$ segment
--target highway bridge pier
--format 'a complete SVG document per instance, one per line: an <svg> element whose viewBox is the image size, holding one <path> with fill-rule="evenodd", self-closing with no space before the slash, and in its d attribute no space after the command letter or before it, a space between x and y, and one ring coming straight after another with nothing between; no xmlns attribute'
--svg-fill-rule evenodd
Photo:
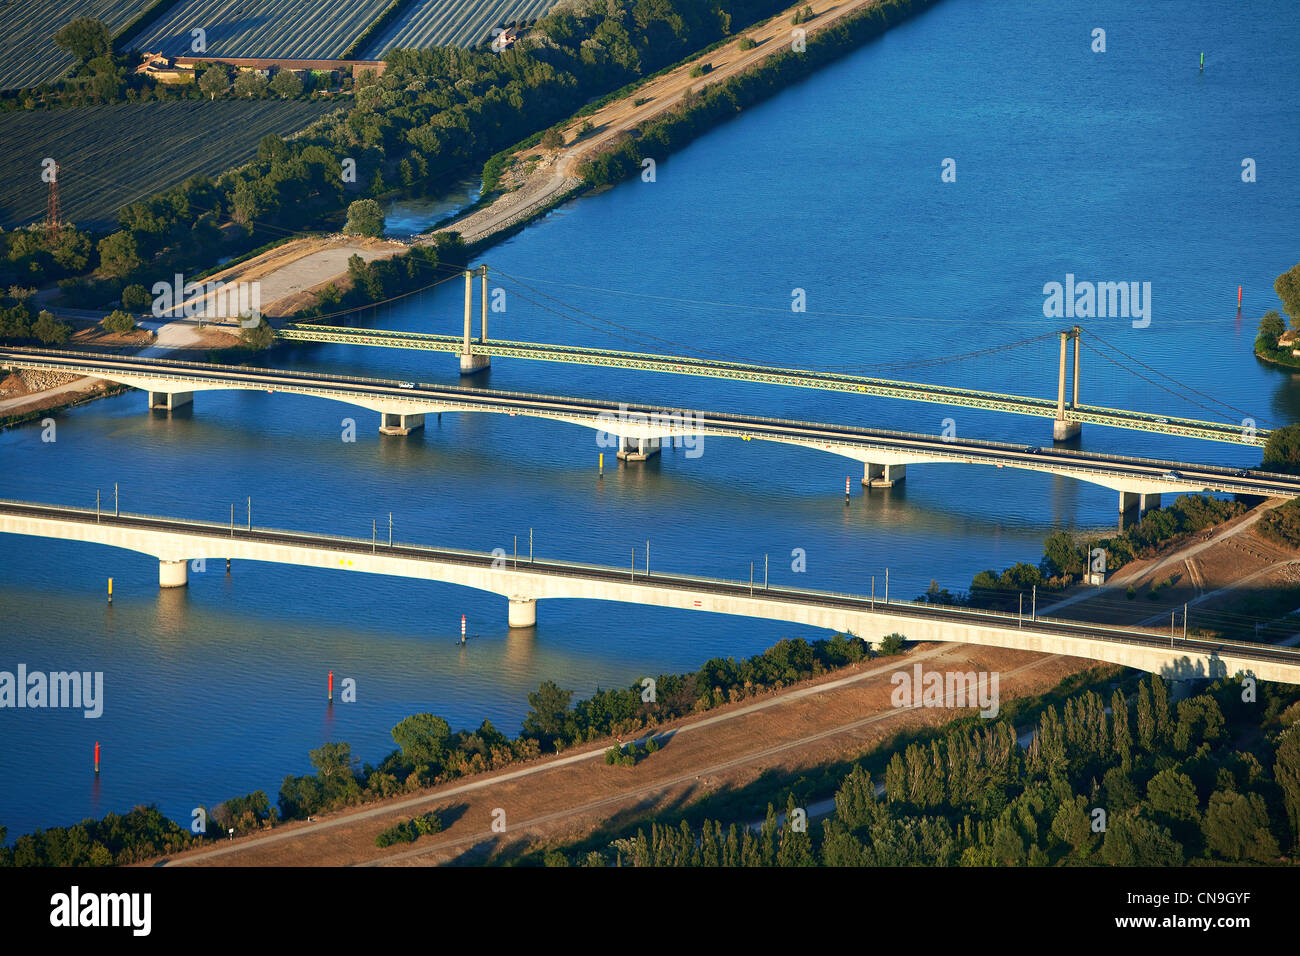
<svg viewBox="0 0 1300 956"><path fill-rule="evenodd" d="M508 607L508 627L513 628L531 628L536 626L537 621L536 600L531 597L520 597L510 596Z"/></svg>
<svg viewBox="0 0 1300 956"><path fill-rule="evenodd" d="M864 462L864 472L862 484L867 487L889 488L903 481L906 476L906 464L879 464Z"/></svg>
<svg viewBox="0 0 1300 956"><path fill-rule="evenodd" d="M618 435L619 444L616 456L619 460L628 461L645 461L661 452L661 439L657 437L631 437Z"/></svg>
<svg viewBox="0 0 1300 956"><path fill-rule="evenodd" d="M159 559L159 584L161 588L168 588L185 587L188 583L187 560L175 560Z"/></svg>
<svg viewBox="0 0 1300 956"><path fill-rule="evenodd" d="M1119 495L1119 510L1121 514L1126 513L1135 508L1139 515L1144 514L1147 510L1161 507L1161 494L1124 491L1120 490Z"/></svg>
<svg viewBox="0 0 1300 956"><path fill-rule="evenodd" d="M193 391L160 391L148 390L148 406L151 410L160 409L171 411L193 403Z"/></svg>
<svg viewBox="0 0 1300 956"><path fill-rule="evenodd" d="M395 436L407 436L411 431L425 427L425 415L421 413L414 413L410 414L402 413L381 412L381 422L379 430L381 434Z"/></svg>

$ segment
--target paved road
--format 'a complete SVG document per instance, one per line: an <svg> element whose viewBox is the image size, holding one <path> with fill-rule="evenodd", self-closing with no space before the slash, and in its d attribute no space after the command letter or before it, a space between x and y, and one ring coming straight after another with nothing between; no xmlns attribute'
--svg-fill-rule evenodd
<svg viewBox="0 0 1300 956"><path fill-rule="evenodd" d="M658 588L719 597L756 597L791 604L863 612L880 612L903 618L1003 629L1014 628L1018 622L1030 623L1035 633L1165 649L1172 639L1168 635L1040 616L1035 619L991 611L894 601L887 602L868 596L783 587L772 587L658 571L638 577L628 568L541 559L521 563L516 560L512 566L534 574L625 584L631 580ZM384 555L438 563L490 569L498 566L499 558L493 554L405 544L377 545L370 540L312 533L247 527L165 517L102 513L94 510L24 502L0 501L0 514L192 535L217 536L233 540L316 548L332 552ZM1178 640L1178 647L1201 653L1217 653L1226 650L1258 660L1300 665L1300 652L1260 644L1190 637Z"/></svg>
<svg viewBox="0 0 1300 956"><path fill-rule="evenodd" d="M934 436L850 426L688 410L677 408L466 387L410 383L303 371L246 368L164 360L114 357L48 350L0 348L0 365L24 365L94 374L147 376L180 384L219 383L221 387L291 391L363 404L377 400L407 402L412 414L439 408L599 422L602 430L616 435L620 423L655 420L679 423L679 435L714 435L800 444L842 455L847 448L864 454L869 450L922 462L935 461L1014 467L1070 476L1108 486L1169 493L1210 491L1269 497L1300 498L1300 476L1207 465L970 440L947 440Z"/></svg>

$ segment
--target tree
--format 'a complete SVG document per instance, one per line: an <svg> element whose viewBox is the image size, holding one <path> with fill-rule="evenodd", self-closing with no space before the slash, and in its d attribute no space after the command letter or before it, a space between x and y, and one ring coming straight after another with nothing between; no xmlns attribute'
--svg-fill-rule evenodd
<svg viewBox="0 0 1300 956"><path fill-rule="evenodd" d="M539 144L545 149L553 151L562 148L564 144L563 136L559 129L555 128L549 128L543 135Z"/></svg>
<svg viewBox="0 0 1300 956"><path fill-rule="evenodd" d="M64 224L52 241L51 254L58 265L71 274L84 272L90 260L91 244L89 237L71 224Z"/></svg>
<svg viewBox="0 0 1300 956"><path fill-rule="evenodd" d="M355 200L349 205L347 220L343 230L345 233L376 237L382 234L384 226L384 212L378 202L372 199Z"/></svg>
<svg viewBox="0 0 1300 956"><path fill-rule="evenodd" d="M1271 431L1264 447L1263 456L1263 467L1269 470L1287 473L1300 473L1300 424L1292 424L1275 429Z"/></svg>
<svg viewBox="0 0 1300 956"><path fill-rule="evenodd" d="M238 96L261 96L267 88L267 79L255 70L249 69L242 69L236 78L234 84L234 93Z"/></svg>
<svg viewBox="0 0 1300 956"><path fill-rule="evenodd" d="M1300 264L1298 264L1276 278L1274 288L1286 311L1291 317L1292 328L1300 328Z"/></svg>
<svg viewBox="0 0 1300 956"><path fill-rule="evenodd" d="M393 738L401 749L404 756L415 764L433 764L441 762L451 733L450 725L442 718L429 713L423 713L409 716L397 724L391 731Z"/></svg>
<svg viewBox="0 0 1300 956"><path fill-rule="evenodd" d="M881 640L878 645L878 653L882 656L892 656L900 652L906 639L904 635L895 632L885 636Z"/></svg>
<svg viewBox="0 0 1300 956"><path fill-rule="evenodd" d="M282 137L274 133L267 133L259 143L257 154L259 162L273 164L284 161L289 155L289 149Z"/></svg>
<svg viewBox="0 0 1300 956"><path fill-rule="evenodd" d="M1198 819L1198 799L1193 781L1187 775L1168 768L1157 773L1149 782L1147 788L1147 799L1152 809L1178 821L1192 821Z"/></svg>
<svg viewBox="0 0 1300 956"><path fill-rule="evenodd" d="M300 95L303 90L303 82L294 71L287 69L280 69L271 80L269 86L271 91L282 97L294 97Z"/></svg>
<svg viewBox="0 0 1300 956"><path fill-rule="evenodd" d="M1285 332L1285 325L1277 310L1268 310L1261 320L1257 335L1254 342L1254 350L1257 355L1265 357L1284 358L1284 353L1280 352L1279 337Z"/></svg>
<svg viewBox="0 0 1300 956"><path fill-rule="evenodd" d="M79 17L72 20L56 33L53 38L55 45L67 51L84 63L110 52L112 45L112 36L107 26L98 20L88 17Z"/></svg>
<svg viewBox="0 0 1300 956"><path fill-rule="evenodd" d="M1054 576L1068 575L1074 577L1082 574L1085 563L1085 556L1081 548L1076 545L1068 532L1063 530L1055 532L1048 536L1044 543L1044 557L1050 573Z"/></svg>
<svg viewBox="0 0 1300 956"><path fill-rule="evenodd" d="M1276 860L1279 854L1278 844L1269 827L1268 811L1262 797L1254 793L1245 795L1223 790L1212 793L1202 827L1208 847L1228 860L1246 860L1263 863Z"/></svg>
<svg viewBox="0 0 1300 956"><path fill-rule="evenodd" d="M151 304L153 300L147 289L141 284L136 283L127 286L123 291L121 299L124 308L131 310L140 310Z"/></svg>
<svg viewBox="0 0 1300 956"><path fill-rule="evenodd" d="M1062 801L1053 817L1050 827L1051 834L1070 846L1072 851L1082 858L1086 857L1094 850L1098 840L1097 834L1092 830L1090 811L1087 799L1081 795L1076 795L1073 799Z"/></svg>
<svg viewBox="0 0 1300 956"><path fill-rule="evenodd" d="M124 276L132 272L140 266L141 262L136 241L132 232L118 231L107 236L98 243L101 269L107 274L115 276Z"/></svg>
<svg viewBox="0 0 1300 956"><path fill-rule="evenodd" d="M848 830L855 830L870 823L878 806L874 786L870 776L860 764L855 764L853 770L842 780L841 785L835 795L836 817Z"/></svg>
<svg viewBox="0 0 1300 956"><path fill-rule="evenodd" d="M49 345L60 345L66 343L71 333L70 326L57 320L52 313L46 310L42 310L32 328L32 333L43 343Z"/></svg>
<svg viewBox="0 0 1300 956"><path fill-rule="evenodd" d="M246 225L270 212L272 207L272 199L268 195L268 186L265 180L251 180L241 178L231 193L231 216L235 222Z"/></svg>
<svg viewBox="0 0 1300 956"><path fill-rule="evenodd" d="M119 334L125 334L131 332L135 327L134 317L128 313L121 310L115 310L100 321L101 326L110 333Z"/></svg>
<svg viewBox="0 0 1300 956"><path fill-rule="evenodd" d="M351 756L349 743L344 742L329 742L316 749L309 752L309 758L319 777L322 781L346 780L355 776L354 766L355 762Z"/></svg>
<svg viewBox="0 0 1300 956"><path fill-rule="evenodd" d="M219 64L213 64L200 75L198 82L199 88L213 100L218 95L224 95L229 87L229 78L226 66Z"/></svg>
<svg viewBox="0 0 1300 956"><path fill-rule="evenodd" d="M125 79L119 72L113 71L111 72L98 72L90 81L89 88L97 99L106 102L110 102L120 99L125 89Z"/></svg>
<svg viewBox="0 0 1300 956"><path fill-rule="evenodd" d="M1128 813L1111 813L1102 849L1102 859L1111 866L1181 866L1184 861L1183 847L1173 837L1169 830L1139 815Z"/></svg>
<svg viewBox="0 0 1300 956"><path fill-rule="evenodd" d="M569 709L573 691L561 689L555 682L549 680L542 683L536 691L528 694L528 701L531 709L523 722L524 733L539 740L544 746L564 738L572 715Z"/></svg>
<svg viewBox="0 0 1300 956"><path fill-rule="evenodd" d="M274 329L259 315L257 325L248 326L243 324L243 320L251 318L250 314L241 314L241 326L239 336L241 345L245 348L255 351L265 350L275 343L276 337Z"/></svg>
<svg viewBox="0 0 1300 956"><path fill-rule="evenodd" d="M1295 844L1300 846L1300 729L1293 727L1283 735L1278 744L1275 755L1274 777L1282 792L1282 800Z"/></svg>

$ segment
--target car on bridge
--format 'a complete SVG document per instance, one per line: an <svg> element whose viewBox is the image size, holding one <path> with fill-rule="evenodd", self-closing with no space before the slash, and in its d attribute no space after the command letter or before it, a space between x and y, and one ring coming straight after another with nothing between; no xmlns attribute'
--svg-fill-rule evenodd
<svg viewBox="0 0 1300 956"><path fill-rule="evenodd" d="M1177 480L1181 480L1182 478L1181 474L1176 471L1170 470L1163 475L1164 479Z"/></svg>
<svg viewBox="0 0 1300 956"><path fill-rule="evenodd" d="M416 387L416 383L407 381L402 381L397 383L399 388L408 389L413 389Z"/></svg>

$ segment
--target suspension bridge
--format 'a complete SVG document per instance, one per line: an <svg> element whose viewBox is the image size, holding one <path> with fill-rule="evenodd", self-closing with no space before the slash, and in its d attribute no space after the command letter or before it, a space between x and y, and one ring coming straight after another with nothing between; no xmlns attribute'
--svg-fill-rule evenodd
<svg viewBox="0 0 1300 956"><path fill-rule="evenodd" d="M462 375L471 375L488 368L493 357L576 364L753 382L866 395L943 405L982 409L1053 420L1053 440L1065 440L1078 435L1083 423L1258 447L1265 444L1270 431L1254 427L1254 420L1245 414L1237 422L1212 421L1080 403L1080 348L1084 330L1079 327L1044 333L1014 343L918 364L932 364L1004 351L1059 336L1058 392L1055 399L806 369L771 366L689 356L495 339L488 337L487 265L463 272L466 285L463 334L455 335L364 329L300 322L278 331L281 341L342 344L458 354ZM481 279L479 336L472 336L473 278ZM1120 351L1127 358L1158 377L1163 374ZM1118 364L1109 354L1096 350L1103 359ZM1067 360L1068 346L1073 345L1072 362ZM1158 385L1157 380L1135 373ZM1195 393L1212 402L1214 397Z"/></svg>

